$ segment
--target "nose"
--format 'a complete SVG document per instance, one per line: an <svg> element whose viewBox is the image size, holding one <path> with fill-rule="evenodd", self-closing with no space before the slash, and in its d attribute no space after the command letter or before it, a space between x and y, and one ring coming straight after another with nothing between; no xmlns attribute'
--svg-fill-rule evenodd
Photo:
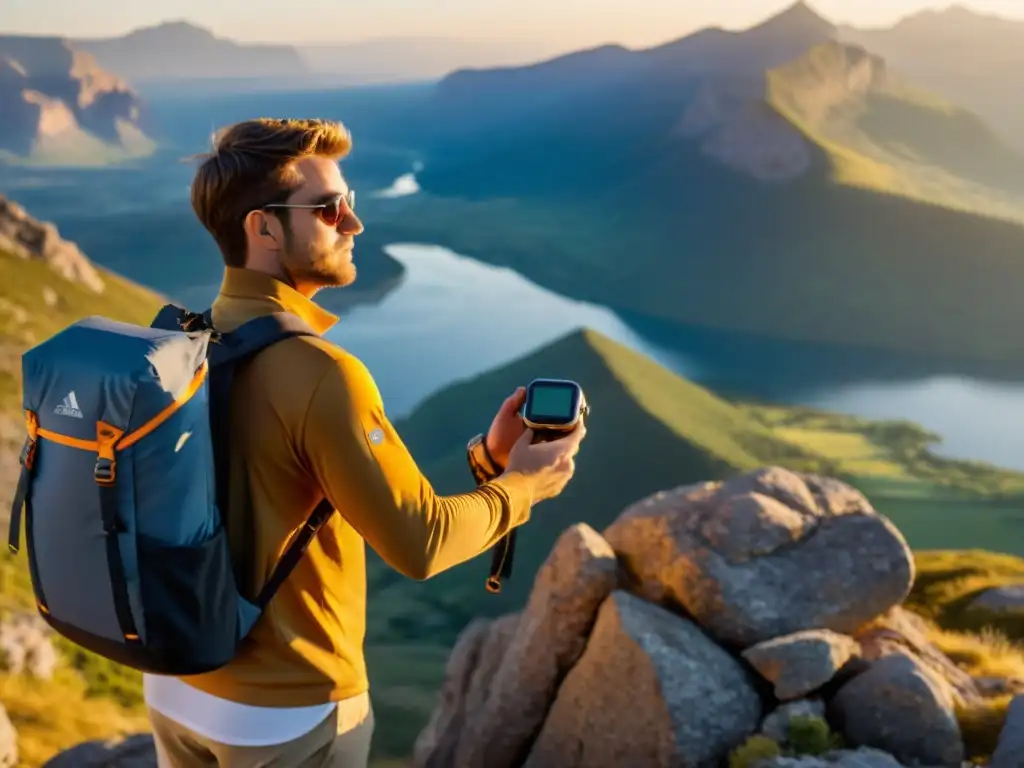
<svg viewBox="0 0 1024 768"><path fill-rule="evenodd" d="M349 210L341 220L338 225L338 231L345 235L352 236L360 234L365 230L361 221L353 211Z"/></svg>

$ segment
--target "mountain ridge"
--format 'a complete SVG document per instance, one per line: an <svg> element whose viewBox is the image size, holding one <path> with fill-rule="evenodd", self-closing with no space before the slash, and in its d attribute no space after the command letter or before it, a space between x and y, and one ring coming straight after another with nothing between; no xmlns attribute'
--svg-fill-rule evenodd
<svg viewBox="0 0 1024 768"><path fill-rule="evenodd" d="M208 29L182 19L136 28L122 35L88 38L72 38L72 44L92 54L104 66L118 73L135 84L156 80L197 78L201 79L242 76L249 78L270 77L290 77L309 74L309 70L293 46L274 44L240 44L229 38L218 36Z"/></svg>
<svg viewBox="0 0 1024 768"><path fill-rule="evenodd" d="M662 47L658 59L617 48L601 48L601 73L587 75L589 51L526 68L457 74L437 85L433 99L416 115L426 167L417 177L423 193L403 203L399 226L403 239L442 243L460 253L515 269L540 285L572 297L664 320L784 338L894 350L939 360L1008 365L1024 348L1009 330L1024 320L1005 286L1024 277L1024 266L1013 254L1024 248L1024 158L975 115L918 86L869 48L833 39L822 22L790 49L799 52L764 70L788 50L785 41L747 51L734 45L747 31L701 38L702 62L692 71L684 65L692 36Z"/></svg>

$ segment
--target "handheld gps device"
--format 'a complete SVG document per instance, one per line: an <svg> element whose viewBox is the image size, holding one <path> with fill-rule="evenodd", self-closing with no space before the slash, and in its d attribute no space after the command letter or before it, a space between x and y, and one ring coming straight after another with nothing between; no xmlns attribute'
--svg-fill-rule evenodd
<svg viewBox="0 0 1024 768"><path fill-rule="evenodd" d="M582 389L578 383L570 380L547 378L539 378L532 381L527 387L525 400L520 413L525 426L534 431L533 443L547 442L559 439L569 434L581 420L589 416L590 409ZM501 579L510 577L517 531L514 529L494 545L490 572L485 585L489 592L496 593L501 592Z"/></svg>
<svg viewBox="0 0 1024 768"><path fill-rule="evenodd" d="M589 407L582 389L576 382L562 379L539 378L533 380L527 387L525 402L521 410L521 416L526 427L535 431L535 442L553 440L562 437L572 431L581 419L589 415Z"/></svg>

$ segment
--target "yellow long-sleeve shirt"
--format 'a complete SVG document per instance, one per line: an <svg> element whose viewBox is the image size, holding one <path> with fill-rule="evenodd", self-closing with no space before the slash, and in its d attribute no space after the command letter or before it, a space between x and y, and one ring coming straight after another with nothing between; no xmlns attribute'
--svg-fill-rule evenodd
<svg viewBox="0 0 1024 768"><path fill-rule="evenodd" d="M266 580L289 543L323 495L339 510L321 530L252 632L250 644L225 668L183 679L198 689L228 699L257 706L304 706L347 698L369 690L363 651L366 609L365 542L392 567L412 579L426 578L486 551L511 529L527 521L532 501L529 480L514 471L463 495L438 497L385 415L380 394L368 370L357 358L318 336L281 341L264 351L236 376L231 408L232 439L231 504L225 513L234 555L249 581L243 589L251 599ZM285 284L259 272L228 268L212 311L215 327L228 332L249 319L283 309L299 316L320 334L338 322L336 317ZM248 493L252 518L245 519L241 502Z"/></svg>

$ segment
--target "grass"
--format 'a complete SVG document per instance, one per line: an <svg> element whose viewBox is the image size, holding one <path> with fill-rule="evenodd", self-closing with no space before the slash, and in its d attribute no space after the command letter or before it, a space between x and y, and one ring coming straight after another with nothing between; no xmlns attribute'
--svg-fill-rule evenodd
<svg viewBox="0 0 1024 768"><path fill-rule="evenodd" d="M1005 723L1007 709L1013 696L1003 696L986 700L980 704L969 707L960 707L957 711L957 718L964 741L966 758L985 765L996 748Z"/></svg>
<svg viewBox="0 0 1024 768"><path fill-rule="evenodd" d="M988 551L968 550L939 550L920 553L917 557L918 573L914 592L909 601L912 608L947 630L974 633L985 631L996 632L1024 644L1024 616L1021 612L1005 614L974 607L970 604L982 593L988 589L1017 584L1024 584L1024 559L1010 555ZM1024 667L1019 675L1024 680Z"/></svg>
<svg viewBox="0 0 1024 768"><path fill-rule="evenodd" d="M41 681L21 676L0 675L0 698L17 732L20 757L18 765L24 768L38 768L60 751L87 740L115 738L150 729L145 714L139 709L127 710L111 700L88 695L83 682L73 671L63 670L50 681Z"/></svg>
<svg viewBox="0 0 1024 768"><path fill-rule="evenodd" d="M969 601L988 588L1015 583L1024 583L1024 558L977 550L941 550L915 552L917 575L912 593L905 605L929 621L929 639L958 666L976 677L1013 678L1024 681L1024 622L1019 618L969 610ZM958 706L957 713L969 759L983 761L990 757L1005 723L1006 711L1013 695L994 695L978 703Z"/></svg>

